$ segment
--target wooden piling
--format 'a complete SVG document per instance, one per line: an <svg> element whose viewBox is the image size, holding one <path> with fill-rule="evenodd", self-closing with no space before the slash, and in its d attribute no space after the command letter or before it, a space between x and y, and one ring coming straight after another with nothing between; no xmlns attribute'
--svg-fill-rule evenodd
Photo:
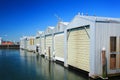
<svg viewBox="0 0 120 80"><path fill-rule="evenodd" d="M107 64L106 51L104 47L102 50L102 77L103 79L107 79Z"/></svg>
<svg viewBox="0 0 120 80"><path fill-rule="evenodd" d="M51 56L50 51L50 47L48 47L48 49L49 59L50 61Z"/></svg>

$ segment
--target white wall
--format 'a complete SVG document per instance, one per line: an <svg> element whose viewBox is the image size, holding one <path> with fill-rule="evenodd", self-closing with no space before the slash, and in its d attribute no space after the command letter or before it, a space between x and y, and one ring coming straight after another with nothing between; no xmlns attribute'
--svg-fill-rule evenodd
<svg viewBox="0 0 120 80"><path fill-rule="evenodd" d="M95 59L96 63L95 61L96 65L96 74L99 74L97 75L102 74L102 70L101 65L102 67L101 63L102 65L101 60L101 56L100 58L101 54L101 50L104 46L106 50L107 63L108 63L107 67L108 71L108 74L112 73L111 72L109 68L110 68L109 65L111 63L109 63L110 61L109 56L110 58L110 36L115 36L120 37L120 24L118 23L96 23L96 43L95 41L96 47L95 47L96 61ZM120 70L118 71L119 73L120 71Z"/></svg>

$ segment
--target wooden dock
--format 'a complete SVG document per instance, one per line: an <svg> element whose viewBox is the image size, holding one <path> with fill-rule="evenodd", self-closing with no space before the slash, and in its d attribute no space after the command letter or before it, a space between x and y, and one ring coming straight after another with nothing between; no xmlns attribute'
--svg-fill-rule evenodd
<svg viewBox="0 0 120 80"><path fill-rule="evenodd" d="M20 45L0 45L0 49L19 49L20 47Z"/></svg>

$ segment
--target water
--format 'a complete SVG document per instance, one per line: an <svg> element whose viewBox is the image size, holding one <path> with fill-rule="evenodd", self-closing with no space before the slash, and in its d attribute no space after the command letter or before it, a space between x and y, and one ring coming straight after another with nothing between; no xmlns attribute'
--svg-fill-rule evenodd
<svg viewBox="0 0 120 80"><path fill-rule="evenodd" d="M80 74L73 71L71 71L58 64L51 62L50 62L47 60L39 56L36 56L36 54L28 52L21 51L17 50L0 50L0 80L88 80L88 78L86 77L81 76Z"/></svg>

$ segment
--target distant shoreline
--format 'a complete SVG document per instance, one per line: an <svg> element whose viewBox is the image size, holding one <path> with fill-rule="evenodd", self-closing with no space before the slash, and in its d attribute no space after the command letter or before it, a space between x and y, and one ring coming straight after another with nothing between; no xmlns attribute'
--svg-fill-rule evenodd
<svg viewBox="0 0 120 80"><path fill-rule="evenodd" d="M0 45L0 49L20 49L20 45Z"/></svg>

